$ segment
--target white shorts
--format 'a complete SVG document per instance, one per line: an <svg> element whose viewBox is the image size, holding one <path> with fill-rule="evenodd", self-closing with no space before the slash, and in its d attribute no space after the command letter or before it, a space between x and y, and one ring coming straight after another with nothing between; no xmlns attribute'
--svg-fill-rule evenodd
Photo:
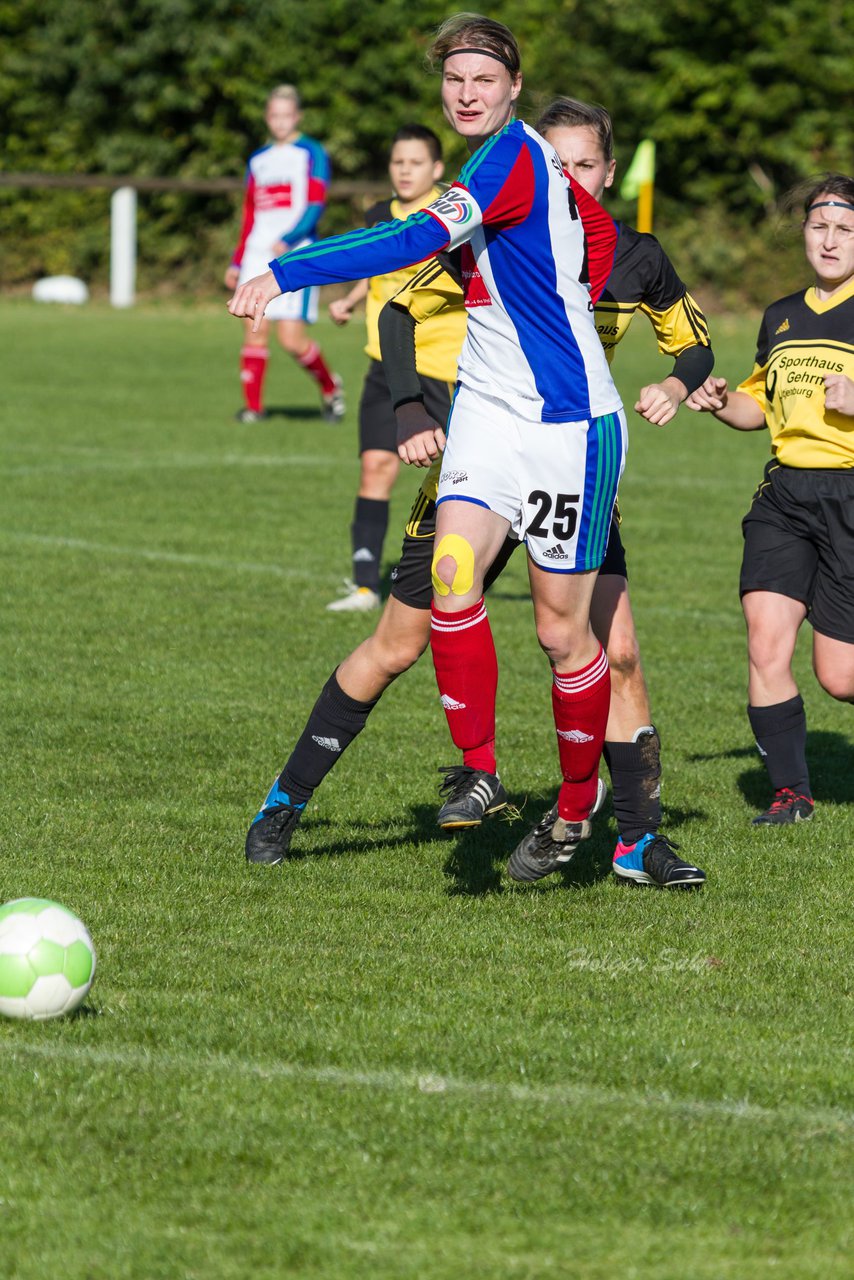
<svg viewBox="0 0 854 1280"><path fill-rule="evenodd" d="M624 410L577 422L549 423L522 420L500 400L459 387L452 406L436 504L458 499L484 506L509 520L512 532L526 543L530 558L543 570L562 573L581 572L599 567L604 559L612 513L628 444Z"/></svg>
<svg viewBox="0 0 854 1280"><path fill-rule="evenodd" d="M311 324L317 320L319 291L317 286L283 294L272 300L266 307L265 318L271 321L290 320L300 320ZM244 256L240 271L239 285L247 281L267 272L272 255L271 251L266 256L250 253Z"/></svg>

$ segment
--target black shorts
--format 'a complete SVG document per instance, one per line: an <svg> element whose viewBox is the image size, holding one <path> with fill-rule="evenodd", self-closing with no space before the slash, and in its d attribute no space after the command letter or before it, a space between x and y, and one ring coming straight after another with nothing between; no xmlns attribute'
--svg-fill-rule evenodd
<svg viewBox="0 0 854 1280"><path fill-rule="evenodd" d="M400 561L392 571L391 594L402 603L414 608L430 609L433 597L432 580L432 565L436 523L436 503L419 492L406 527ZM627 578L626 557L620 534L619 521L616 515L612 518L605 558L599 572ZM504 570L512 554L521 544L517 539L508 536L485 577L484 590L488 590Z"/></svg>
<svg viewBox="0 0 854 1280"><path fill-rule="evenodd" d="M854 643L854 469L806 469L786 467L773 460L765 467L764 478L743 521L744 548L740 580L740 595L756 590L772 592L800 601L807 607L809 620L816 631L846 643Z"/></svg>
<svg viewBox="0 0 854 1280"><path fill-rule="evenodd" d="M363 386L359 409L359 454L369 450L381 450L397 454L397 424L387 381L381 362L372 359ZM452 388L450 383L420 375L426 410L441 426L445 426L450 411Z"/></svg>

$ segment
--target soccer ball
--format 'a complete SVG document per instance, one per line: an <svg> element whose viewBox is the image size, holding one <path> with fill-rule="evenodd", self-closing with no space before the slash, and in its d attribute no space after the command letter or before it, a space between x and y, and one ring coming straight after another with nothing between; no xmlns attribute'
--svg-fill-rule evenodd
<svg viewBox="0 0 854 1280"><path fill-rule="evenodd" d="M82 921L60 904L45 899L21 898L0 906L0 1014L19 1019L46 1020L71 1012L83 1001L90 989L95 974L96 956L91 937Z"/></svg>

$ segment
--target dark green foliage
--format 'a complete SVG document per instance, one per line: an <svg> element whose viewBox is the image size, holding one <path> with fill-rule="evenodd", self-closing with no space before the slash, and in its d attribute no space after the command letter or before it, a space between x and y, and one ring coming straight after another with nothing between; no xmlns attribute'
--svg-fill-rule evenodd
<svg viewBox="0 0 854 1280"><path fill-rule="evenodd" d="M0 3L0 122L4 139L3 169L10 172L140 174L188 177L241 176L247 156L264 139L263 102L272 84L295 81L304 95L306 130L327 142L337 178L361 180L383 178L388 139L397 126L415 117L440 130L448 148L449 172L463 159L460 144L441 119L436 78L423 65L431 30L453 7L431 0L414 7L405 0L145 0L127 6L113 0L24 0ZM683 273L728 294L735 289L760 302L768 274L782 271L772 218L780 196L796 179L826 168L850 168L854 133L854 9L848 0L795 0L769 11L759 0L724 0L714 5L672 0L639 6L613 0L503 0L488 11L513 27L523 48L526 83L521 106L529 120L557 92L603 101L615 117L620 167L624 170L640 137L653 136L658 146L656 229L678 253ZM70 270L103 284L107 265L108 193L51 192L0 188L0 279L24 282L41 273ZM208 288L219 280L237 229L238 197L144 195L140 227L141 287L174 280ZM329 210L326 232L352 224L359 211L346 203ZM614 200L616 214L632 218L634 206Z"/></svg>

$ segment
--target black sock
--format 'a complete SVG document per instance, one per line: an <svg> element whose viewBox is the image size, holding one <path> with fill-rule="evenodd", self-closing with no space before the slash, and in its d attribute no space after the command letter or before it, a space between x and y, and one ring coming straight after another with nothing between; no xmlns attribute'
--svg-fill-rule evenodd
<svg viewBox="0 0 854 1280"><path fill-rule="evenodd" d="M352 560L352 573L354 585L379 591L382 550L388 523L389 501L357 497L355 505L353 522L351 526Z"/></svg>
<svg viewBox="0 0 854 1280"><path fill-rule="evenodd" d="M756 707L748 705L747 712L753 733L774 790L789 788L797 794L811 798L809 775L805 754L806 742L806 717L802 699L799 694L790 700L769 706Z"/></svg>
<svg viewBox="0 0 854 1280"><path fill-rule="evenodd" d="M363 728L371 711L379 699L369 702L356 701L343 692L337 682L337 669L330 677L313 707L301 736L279 777L279 785L295 804L305 803L345 750Z"/></svg>
<svg viewBox="0 0 854 1280"><path fill-rule="evenodd" d="M660 788L660 741L656 729L642 731L635 742L605 742L603 754L611 776L613 808L621 841L625 844L633 844L644 834L657 831L661 821Z"/></svg>

